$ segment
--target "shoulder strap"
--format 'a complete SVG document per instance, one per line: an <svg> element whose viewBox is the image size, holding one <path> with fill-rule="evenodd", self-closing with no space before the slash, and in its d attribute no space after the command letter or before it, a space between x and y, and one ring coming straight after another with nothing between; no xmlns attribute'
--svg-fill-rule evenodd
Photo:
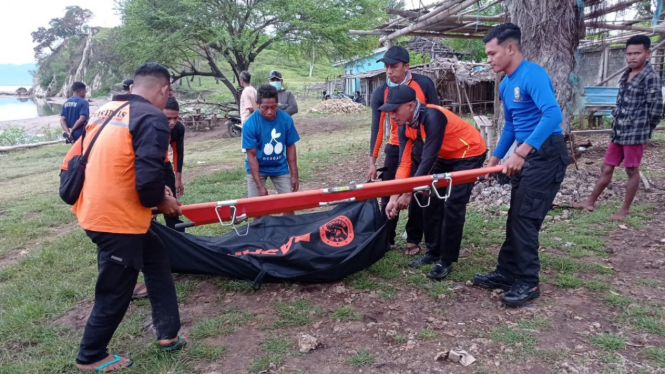
<svg viewBox="0 0 665 374"><path fill-rule="evenodd" d="M90 153L93 146L100 134L104 128L120 110L129 104L129 100L116 109L113 113L111 113L103 123L101 127L92 140L88 148L82 158L81 161L82 164L86 164ZM83 141L80 146L83 147Z"/></svg>

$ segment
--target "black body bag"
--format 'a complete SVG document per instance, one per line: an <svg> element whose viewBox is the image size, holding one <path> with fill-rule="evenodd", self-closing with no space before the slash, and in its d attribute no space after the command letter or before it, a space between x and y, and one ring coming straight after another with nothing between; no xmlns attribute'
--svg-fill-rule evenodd
<svg viewBox="0 0 665 374"><path fill-rule="evenodd" d="M234 231L219 237L199 236L179 232L153 221L151 228L163 241L169 253L172 273L220 275L226 277L253 281L256 289L261 283L285 281L309 283L333 282L369 267L384 256L390 248L385 227L385 218L381 215L376 198L365 201L340 205L329 211L285 217L279 216L265 216L249 224L249 232L246 225L237 228L238 234Z"/></svg>

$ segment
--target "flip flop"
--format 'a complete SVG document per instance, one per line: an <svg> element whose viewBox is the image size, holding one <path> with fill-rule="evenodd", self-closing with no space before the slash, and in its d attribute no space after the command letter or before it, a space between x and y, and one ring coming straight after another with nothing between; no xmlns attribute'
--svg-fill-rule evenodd
<svg viewBox="0 0 665 374"><path fill-rule="evenodd" d="M407 243L404 253L406 255L411 256L415 255L419 253L421 248L420 249L419 245L411 243Z"/></svg>
<svg viewBox="0 0 665 374"><path fill-rule="evenodd" d="M93 369L97 372L102 372L103 369L109 366L121 361L121 357L117 355L113 355L114 359L114 360L105 363ZM133 365L133 361L131 359L126 366L113 370L111 372L115 371L130 367Z"/></svg>
<svg viewBox="0 0 665 374"><path fill-rule="evenodd" d="M183 349L187 344L187 341L183 339L181 335L178 336L178 341L172 345L170 346L161 346L161 350L164 352L169 352Z"/></svg>
<svg viewBox="0 0 665 374"><path fill-rule="evenodd" d="M146 298L148 297L148 292L145 283L139 283L140 285L139 287L135 289L132 296L132 300L136 300Z"/></svg>

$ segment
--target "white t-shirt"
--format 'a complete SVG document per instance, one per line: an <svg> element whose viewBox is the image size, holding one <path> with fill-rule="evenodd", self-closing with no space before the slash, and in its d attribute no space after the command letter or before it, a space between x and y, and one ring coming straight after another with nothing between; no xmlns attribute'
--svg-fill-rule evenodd
<svg viewBox="0 0 665 374"><path fill-rule="evenodd" d="M247 119L251 114L255 110L258 108L257 102L257 92L255 88L251 86L246 86L242 91L240 102L240 112L241 122L244 124Z"/></svg>

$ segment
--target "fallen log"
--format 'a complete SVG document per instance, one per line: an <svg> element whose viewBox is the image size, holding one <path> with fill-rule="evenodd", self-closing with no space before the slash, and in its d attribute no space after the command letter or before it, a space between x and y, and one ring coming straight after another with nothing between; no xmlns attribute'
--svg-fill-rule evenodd
<svg viewBox="0 0 665 374"><path fill-rule="evenodd" d="M24 149L33 148L44 146L48 145L59 144L65 141L65 139L60 139L62 140L58 140L45 142L26 144L11 146L0 147L0 152L6 152Z"/></svg>

